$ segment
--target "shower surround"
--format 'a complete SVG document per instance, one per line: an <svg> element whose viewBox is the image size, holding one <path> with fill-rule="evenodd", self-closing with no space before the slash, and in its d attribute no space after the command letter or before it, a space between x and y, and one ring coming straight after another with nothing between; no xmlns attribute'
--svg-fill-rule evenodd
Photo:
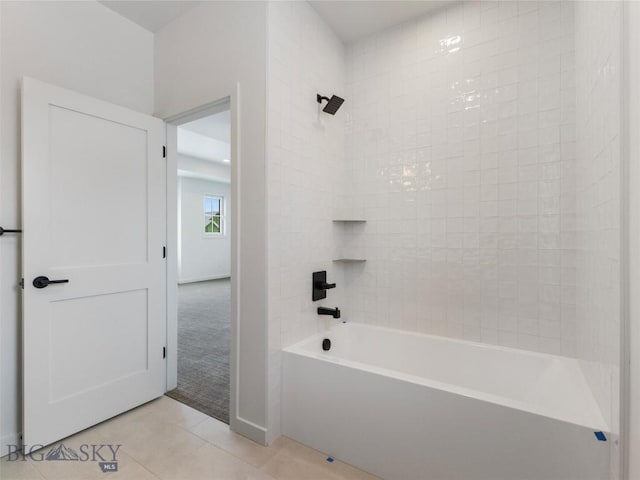
<svg viewBox="0 0 640 480"><path fill-rule="evenodd" d="M281 350L335 323L315 315L316 306L340 307L347 321L577 358L612 435L611 478L617 478L619 416L620 244L620 100L621 2L504 2L456 2L436 12L344 46L309 5L300 1L270 3L268 74L269 267L271 419L278 424ZM313 303L308 288L311 272L324 269L338 286L325 301ZM315 102L316 94L344 96L345 103L335 117L322 113ZM343 252L367 262L341 264L331 261ZM334 219L364 219L365 223L339 224Z"/></svg>
<svg viewBox="0 0 640 480"><path fill-rule="evenodd" d="M345 269L348 302L344 314L354 321L577 358L613 435L611 478L617 478L618 458L621 297L620 286L620 150L621 2L464 2L347 46L347 160L352 162L351 185L353 214L368 219L365 227L348 238L368 261L362 269Z"/></svg>

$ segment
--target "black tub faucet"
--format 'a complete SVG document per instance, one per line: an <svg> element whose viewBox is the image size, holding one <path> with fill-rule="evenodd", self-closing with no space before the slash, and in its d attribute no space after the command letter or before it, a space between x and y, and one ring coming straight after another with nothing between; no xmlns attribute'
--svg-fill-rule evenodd
<svg viewBox="0 0 640 480"><path fill-rule="evenodd" d="M332 318L338 319L341 317L341 313L339 308L337 307L333 309L332 308L322 307L318 307L317 311L318 315L330 315L334 317Z"/></svg>

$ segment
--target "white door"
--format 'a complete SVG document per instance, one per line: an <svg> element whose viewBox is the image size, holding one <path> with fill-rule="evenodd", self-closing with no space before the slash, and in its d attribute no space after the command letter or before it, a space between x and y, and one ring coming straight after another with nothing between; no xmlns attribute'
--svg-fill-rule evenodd
<svg viewBox="0 0 640 480"><path fill-rule="evenodd" d="M165 281L165 161L163 157L164 123L159 119L30 79L24 79L22 95L23 287L23 442L27 445L47 445L164 394L166 384L164 350L166 336Z"/></svg>

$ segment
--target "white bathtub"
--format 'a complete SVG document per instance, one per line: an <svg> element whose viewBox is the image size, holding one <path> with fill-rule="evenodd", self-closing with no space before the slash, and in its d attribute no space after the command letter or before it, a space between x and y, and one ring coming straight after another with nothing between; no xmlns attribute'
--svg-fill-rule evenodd
<svg viewBox="0 0 640 480"><path fill-rule="evenodd" d="M609 444L597 439L593 432L608 430L576 361L567 358L346 322L287 348L283 351L283 393L282 404L283 434L386 479L465 480L606 480L609 468ZM326 353L322 349L323 338L331 339L332 349Z"/></svg>

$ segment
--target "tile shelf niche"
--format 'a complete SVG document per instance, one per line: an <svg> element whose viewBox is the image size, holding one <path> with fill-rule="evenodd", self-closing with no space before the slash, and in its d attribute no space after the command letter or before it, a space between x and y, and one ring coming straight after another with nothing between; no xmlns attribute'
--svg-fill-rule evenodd
<svg viewBox="0 0 640 480"><path fill-rule="evenodd" d="M366 220L360 217L354 217L348 218L342 217L333 219L334 224L342 226L337 230L341 232L338 243L344 245L346 239L356 234L355 225L358 224L362 224L366 223ZM333 260L334 263L349 264L360 264L366 262L366 260L356 253L356 255L344 254L347 252L339 252Z"/></svg>

